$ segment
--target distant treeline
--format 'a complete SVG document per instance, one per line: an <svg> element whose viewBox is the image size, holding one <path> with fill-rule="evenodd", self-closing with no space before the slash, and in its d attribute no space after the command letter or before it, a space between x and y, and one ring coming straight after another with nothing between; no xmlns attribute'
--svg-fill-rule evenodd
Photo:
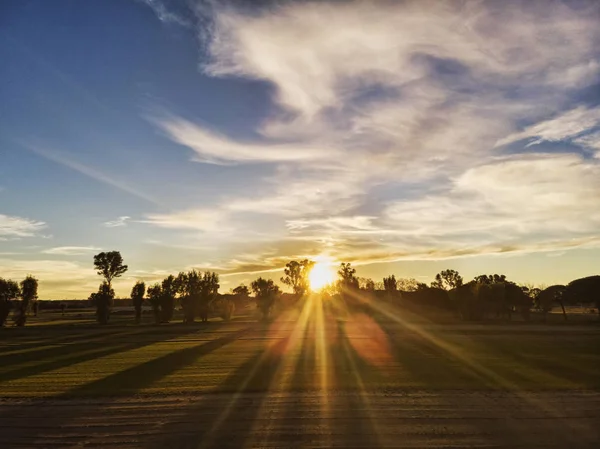
<svg viewBox="0 0 600 449"><path fill-rule="evenodd" d="M24 326L28 313L38 314L38 310L62 310L94 306L99 324L107 324L113 307L132 307L135 313L135 321L140 322L144 304L151 307L156 324L171 322L176 306L182 309L184 323L192 323L198 318L205 322L211 313L229 321L235 310L253 301L264 319L268 319L274 311L297 304L315 293L321 297L334 299L349 311L376 312L380 305L386 304L395 307L422 311L443 311L452 313L464 320L473 321L496 319L512 319L513 314L518 314L524 320L530 320L532 311L541 312L544 321L553 307L559 306L567 320L565 305L580 305L595 306L600 313L600 275L577 279L567 284L544 287L521 285L500 274L482 274L466 282L457 271L449 269L439 272L429 285L412 279L400 278L390 275L377 282L369 278L359 278L350 263L341 263L337 272L338 279L318 291L311 293L309 279L316 262L308 260L291 261L286 264L281 282L292 290L291 294L282 293L273 280L260 277L247 286L240 285L227 294L219 294L219 277L217 273L192 270L168 276L160 282L147 287L143 281L137 281L132 288L130 298L116 298L111 282L129 269L118 251L101 252L94 256L94 267L103 280L96 292L91 293L87 300L38 301L37 296L37 279L30 275L20 283L0 278L0 326L5 324L12 308L16 310L14 321L16 325Z"/></svg>

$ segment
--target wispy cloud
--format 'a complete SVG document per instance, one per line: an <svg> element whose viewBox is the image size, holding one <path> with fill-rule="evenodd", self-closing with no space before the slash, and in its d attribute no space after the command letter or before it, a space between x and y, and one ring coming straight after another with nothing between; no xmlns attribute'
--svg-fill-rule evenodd
<svg viewBox="0 0 600 449"><path fill-rule="evenodd" d="M596 2L582 3L577 9L561 2L534 4L507 2L500 8L492 2L414 2L375 4L368 2L287 2L267 8L214 7L209 37L202 42L209 56L202 66L206 75L264 80L273 87L273 114L256 127L256 141L242 141L215 132L207 126L173 114L152 119L168 138L194 151L196 161L204 163L267 164L274 174L248 179L250 189L218 198L217 204L150 216L148 221L159 226L218 233L221 228L238 220L239 214L270 215L281 227L276 238L312 242L312 249L357 261L387 261L405 258L430 259L488 253L531 252L596 244L600 180L598 159L545 151L545 142L567 141L600 155L597 136L600 117L599 107L574 101L583 89L597 82L600 71L600 29L596 26L600 7ZM236 267L274 269L284 251L280 249L264 264L232 258ZM261 222L247 220L243 228L261 227ZM516 146L511 155L504 154L504 144Z"/></svg>
<svg viewBox="0 0 600 449"><path fill-rule="evenodd" d="M16 216L11 216L0 214L0 239L5 238L12 238L31 237L40 234L38 233L46 227L46 223Z"/></svg>
<svg viewBox="0 0 600 449"><path fill-rule="evenodd" d="M124 182L115 179L92 167L90 167L74 160L70 157L66 155L40 146L35 144L24 142L18 142L21 146L47 159L67 167L93 179L154 204L159 204L156 200L142 191L138 190Z"/></svg>
<svg viewBox="0 0 600 449"><path fill-rule="evenodd" d="M119 227L123 227L127 226L127 221L131 219L131 217L127 216L121 216L117 218L117 219L109 221L103 223L104 226L110 228Z"/></svg>
<svg viewBox="0 0 600 449"><path fill-rule="evenodd" d="M55 247L46 249L41 251L43 254L58 255L71 256L88 254L89 252L96 251L100 251L101 248L90 246L62 246L60 247Z"/></svg>
<svg viewBox="0 0 600 449"><path fill-rule="evenodd" d="M167 0L135 0L146 5L151 8L161 22L169 23L173 23L181 26L190 27L194 24L190 17L186 17L182 14L179 14L173 11L174 2Z"/></svg>

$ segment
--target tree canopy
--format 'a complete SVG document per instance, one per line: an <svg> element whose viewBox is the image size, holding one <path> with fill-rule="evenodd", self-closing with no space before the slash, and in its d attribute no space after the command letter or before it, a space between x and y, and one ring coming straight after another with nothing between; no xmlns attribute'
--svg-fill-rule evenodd
<svg viewBox="0 0 600 449"><path fill-rule="evenodd" d="M102 252L94 256L94 265L99 275L103 276L110 287L113 279L119 277L128 270L128 266L123 264L123 259L119 251L110 251L108 252Z"/></svg>

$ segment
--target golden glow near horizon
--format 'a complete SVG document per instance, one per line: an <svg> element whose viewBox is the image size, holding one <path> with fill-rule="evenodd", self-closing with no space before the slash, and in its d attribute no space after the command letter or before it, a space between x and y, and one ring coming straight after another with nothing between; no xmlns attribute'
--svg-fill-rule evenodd
<svg viewBox="0 0 600 449"><path fill-rule="evenodd" d="M312 290L319 290L328 285L334 282L336 278L336 272L333 268L330 263L322 261L317 261L314 266L311 270L309 274L309 280L310 286Z"/></svg>

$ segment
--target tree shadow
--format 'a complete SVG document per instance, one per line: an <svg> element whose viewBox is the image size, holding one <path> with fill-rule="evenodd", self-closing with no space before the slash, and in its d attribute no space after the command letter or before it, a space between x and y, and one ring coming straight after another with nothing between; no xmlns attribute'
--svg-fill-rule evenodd
<svg viewBox="0 0 600 449"><path fill-rule="evenodd" d="M170 422L162 429L164 436L146 447L160 449L168 447L196 449L212 447L227 448L243 448L250 437L265 397L268 393L289 341L289 335L269 347L255 353L231 373L214 391L204 395L190 407L185 416L175 422ZM266 337L268 330L263 329L257 338L261 339Z"/></svg>
<svg viewBox="0 0 600 449"><path fill-rule="evenodd" d="M26 365L18 368L0 373L0 382L4 382L39 374L97 358L106 356L114 353L145 346L163 340L157 336L146 341L137 341L123 342L121 337L134 338L141 333L128 332L110 336L104 336L86 340L79 343L60 344L55 347L45 348L20 354L11 354L0 357L0 364L7 366L13 364ZM31 364L41 359L48 361L35 364ZM54 342L48 345L53 346Z"/></svg>
<svg viewBox="0 0 600 449"><path fill-rule="evenodd" d="M193 363L199 358L233 342L249 330L246 328L216 339L201 343L195 346L175 351L92 382L70 390L64 396L104 396L128 394L133 394L153 384L163 378ZM194 332L198 329L189 328L189 332Z"/></svg>

